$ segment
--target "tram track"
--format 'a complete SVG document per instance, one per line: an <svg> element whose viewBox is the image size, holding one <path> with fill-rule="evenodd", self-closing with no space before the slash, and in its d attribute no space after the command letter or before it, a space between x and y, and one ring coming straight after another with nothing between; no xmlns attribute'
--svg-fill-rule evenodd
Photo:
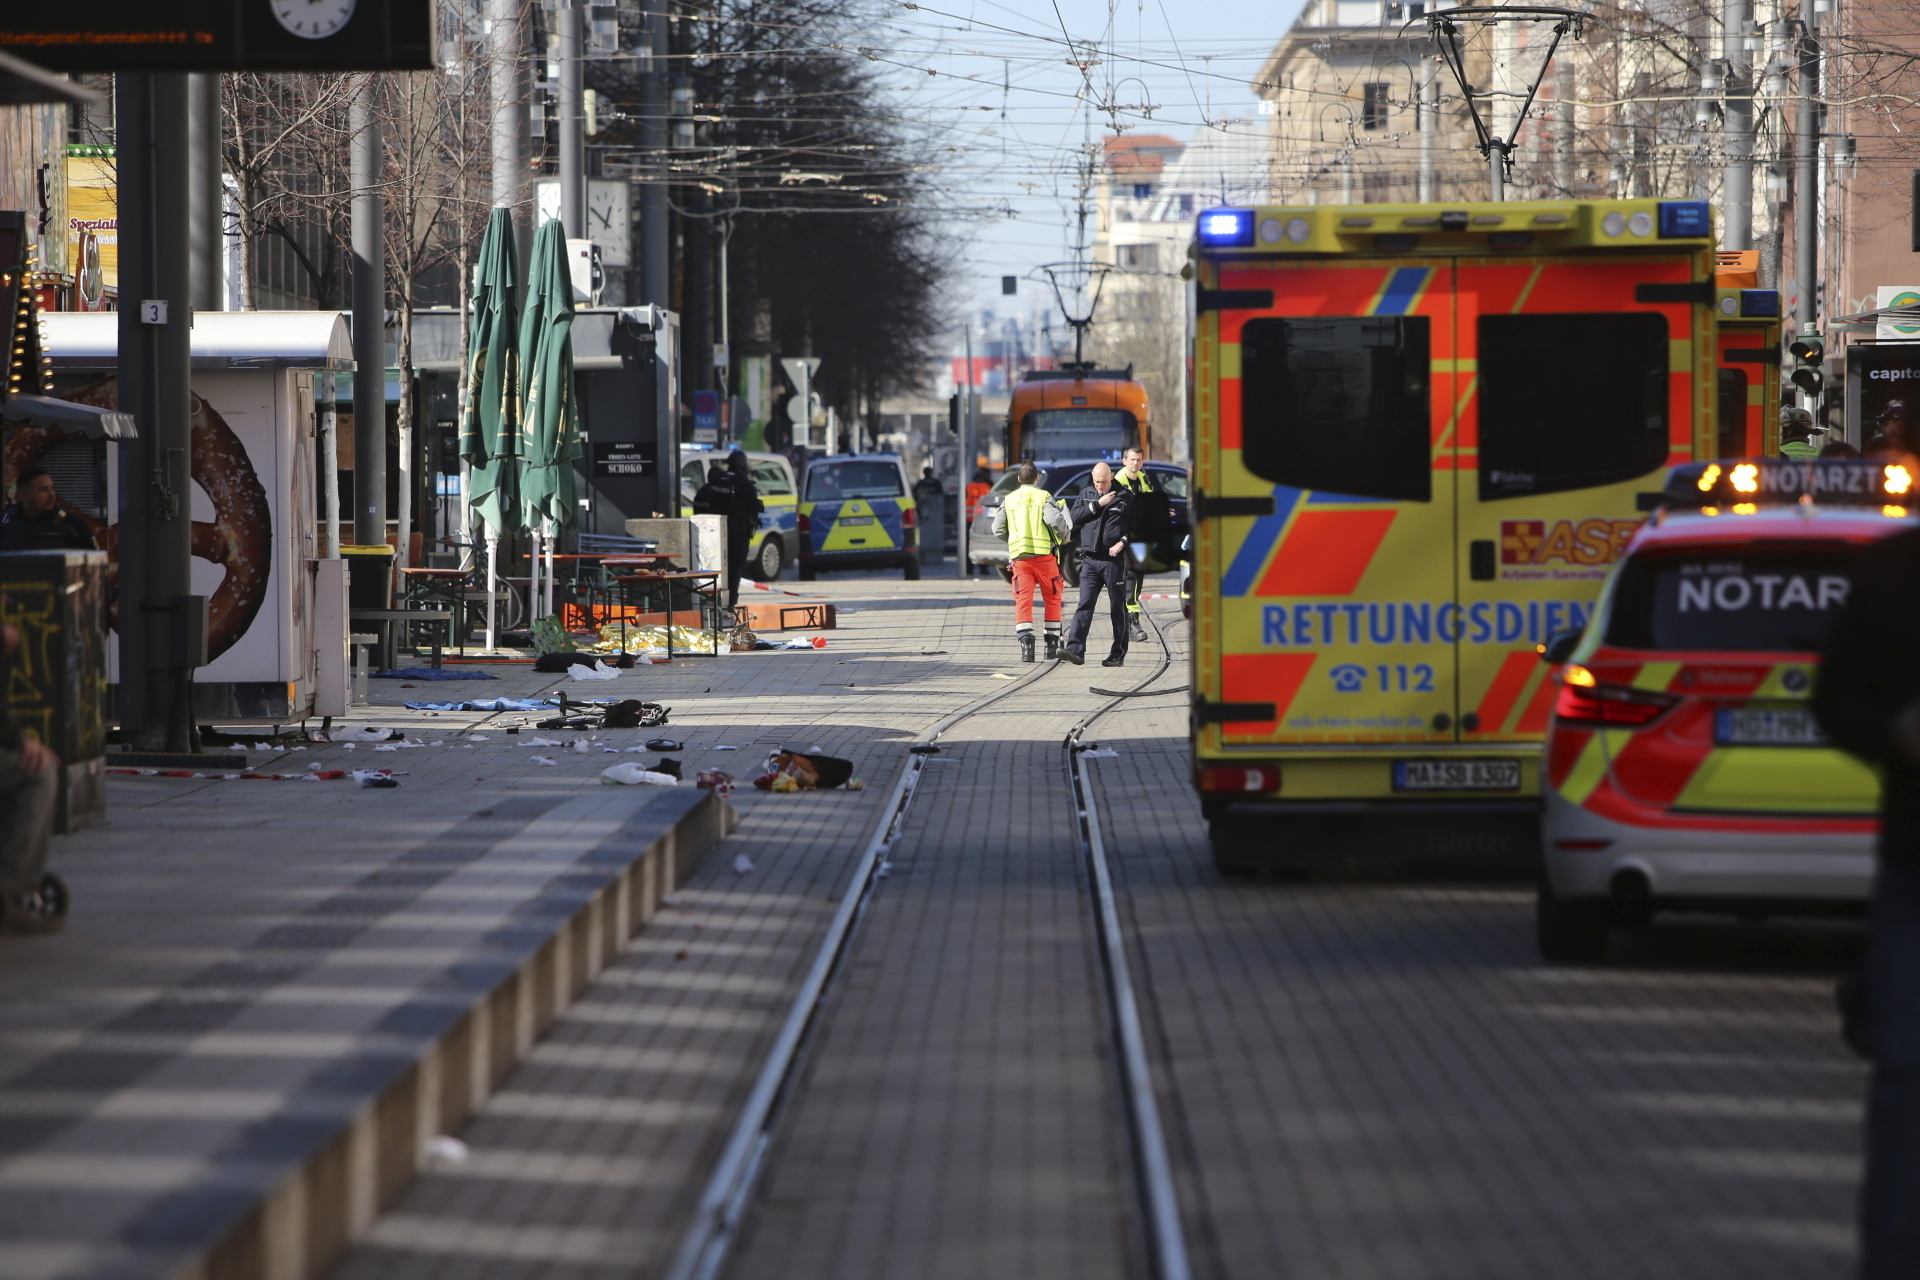
<svg viewBox="0 0 1920 1280"><path fill-rule="evenodd" d="M763 1059L695 1205L691 1219L661 1276L666 1280L710 1280L721 1273L745 1223L783 1117L797 1093L809 1050L867 909L888 868L888 854L900 838L929 760L939 759L941 737L971 717L1041 682L1065 664L1054 662L943 717L907 746L908 758L855 865L833 915ZM1082 760L1086 731L1107 713L1142 694L1170 668L1174 657L1157 618L1145 612L1161 651L1156 667L1128 690L1089 689L1106 700L1075 723L1061 743L1063 771L1071 799L1078 855L1086 868L1110 1059L1126 1125L1133 1208L1152 1280L1189 1280L1192 1275L1167 1139L1161 1119L1117 896L1093 791Z"/></svg>

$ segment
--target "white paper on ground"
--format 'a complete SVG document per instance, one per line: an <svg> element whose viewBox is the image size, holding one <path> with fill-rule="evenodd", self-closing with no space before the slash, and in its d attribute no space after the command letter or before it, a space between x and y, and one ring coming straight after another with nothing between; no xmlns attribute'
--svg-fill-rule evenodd
<svg viewBox="0 0 1920 1280"><path fill-rule="evenodd" d="M568 668L569 678L576 681L593 680L612 680L620 674L618 670L607 666L604 662L596 660L592 667L576 664Z"/></svg>
<svg viewBox="0 0 1920 1280"><path fill-rule="evenodd" d="M737 854L733 863L733 868L736 873L744 874L754 870L754 864L746 854Z"/></svg>
<svg viewBox="0 0 1920 1280"><path fill-rule="evenodd" d="M602 772L601 776L604 783L623 785L648 785L673 786L679 781L667 774L651 771L634 762L625 762L610 766Z"/></svg>
<svg viewBox="0 0 1920 1280"><path fill-rule="evenodd" d="M531 758L532 763L538 766L550 766L557 767L558 761L550 757L536 755Z"/></svg>

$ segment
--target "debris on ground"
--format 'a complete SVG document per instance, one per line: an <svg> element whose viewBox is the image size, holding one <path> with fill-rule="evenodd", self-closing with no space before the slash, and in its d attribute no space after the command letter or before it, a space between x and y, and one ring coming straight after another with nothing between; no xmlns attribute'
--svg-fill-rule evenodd
<svg viewBox="0 0 1920 1280"><path fill-rule="evenodd" d="M679 779L671 775L649 770L634 761L613 765L602 771L602 783L616 785L649 785L672 786L677 784Z"/></svg>

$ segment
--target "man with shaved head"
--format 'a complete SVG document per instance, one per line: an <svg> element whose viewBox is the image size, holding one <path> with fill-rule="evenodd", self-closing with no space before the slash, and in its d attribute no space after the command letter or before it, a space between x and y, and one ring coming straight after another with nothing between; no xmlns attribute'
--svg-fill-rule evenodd
<svg viewBox="0 0 1920 1280"><path fill-rule="evenodd" d="M1109 597L1114 642L1103 667L1123 666L1128 646L1128 532L1130 521L1130 492L1114 483L1112 468L1102 461L1093 468L1092 483L1072 502L1071 527L1080 545L1080 598L1061 657L1073 664L1082 664L1096 604L1103 589Z"/></svg>

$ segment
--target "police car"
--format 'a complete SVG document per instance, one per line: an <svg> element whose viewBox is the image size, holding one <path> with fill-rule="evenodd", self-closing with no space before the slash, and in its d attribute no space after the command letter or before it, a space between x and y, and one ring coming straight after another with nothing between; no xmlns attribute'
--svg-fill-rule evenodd
<svg viewBox="0 0 1920 1280"><path fill-rule="evenodd" d="M1660 910L1718 911L1747 917L1854 910L1869 896L1880 786L1872 770L1826 741L1810 703L1824 637L1849 597L1851 565L1864 548L1911 525L1908 502L1915 479L1903 465L1861 461L1793 463L1774 461L1698 464L1673 470L1654 517L1625 548L1585 629L1543 645L1544 660L1560 665L1545 758L1544 869L1537 905L1538 948L1548 960L1603 960L1612 928L1645 925Z"/></svg>
<svg viewBox="0 0 1920 1280"><path fill-rule="evenodd" d="M901 459L896 454L848 454L812 458L805 468L798 511L798 577L810 581L818 572L832 569L901 568L907 581L920 579L916 507Z"/></svg>
<svg viewBox="0 0 1920 1280"><path fill-rule="evenodd" d="M797 491L790 462L779 453L747 452L750 473L764 508L745 559L747 575L761 581L778 580L785 565L796 561L799 551ZM714 450L694 450L684 445L681 482L682 515L692 515L694 496L706 482L710 465L724 462L728 453Z"/></svg>

